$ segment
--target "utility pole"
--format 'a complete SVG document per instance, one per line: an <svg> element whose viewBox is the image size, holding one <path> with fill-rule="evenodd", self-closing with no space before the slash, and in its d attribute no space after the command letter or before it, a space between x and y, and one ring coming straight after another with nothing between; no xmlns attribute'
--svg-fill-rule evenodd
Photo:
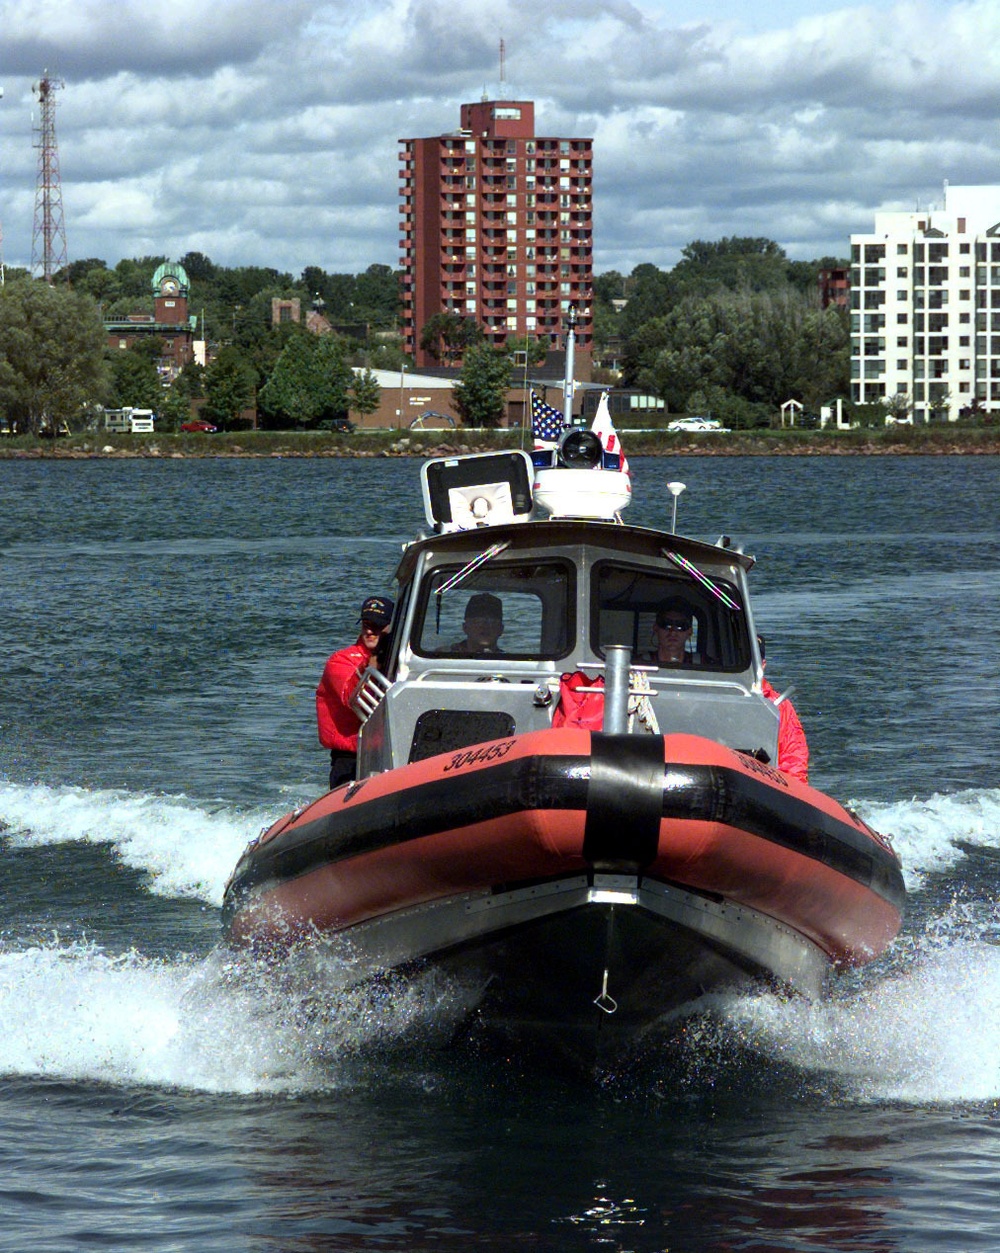
<svg viewBox="0 0 1000 1253"><path fill-rule="evenodd" d="M2 222L0 222L0 287L4 286L5 282L5 274L3 252L3 239ZM3 96L3 88L0 86L0 100Z"/></svg>
<svg viewBox="0 0 1000 1253"><path fill-rule="evenodd" d="M64 86L63 81L50 79L46 70L41 79L32 87L39 100L40 118L36 131L37 139L35 145L39 152L32 250L32 273L41 270L41 276L47 284L51 284L54 273L68 263L58 153L55 128L55 92Z"/></svg>

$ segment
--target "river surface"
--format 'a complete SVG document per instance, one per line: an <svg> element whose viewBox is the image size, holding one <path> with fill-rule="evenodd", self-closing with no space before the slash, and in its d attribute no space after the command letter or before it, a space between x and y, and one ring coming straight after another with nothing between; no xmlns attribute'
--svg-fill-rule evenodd
<svg viewBox="0 0 1000 1253"><path fill-rule="evenodd" d="M306 992L233 958L218 943L222 887L244 844L273 818L322 791L328 762L315 740L312 692L328 652L353 638L360 600L390 587L402 544L424 526L416 460L0 461L0 1253L94 1250L218 1251L591 1250L638 1253L756 1250L998 1251L1000 1239L1000 457L636 458L630 522L661 526L669 521L668 479L684 480L678 529L712 541L725 531L757 556L755 611L768 640L768 675L779 689L790 684L812 748L812 779L892 837L904 860L911 903L903 933L888 955L816 1007L763 995L720 1000L693 1016L671 1048L589 1082L541 1072L518 1059L440 1047L447 1010L440 988L316 1007Z"/></svg>

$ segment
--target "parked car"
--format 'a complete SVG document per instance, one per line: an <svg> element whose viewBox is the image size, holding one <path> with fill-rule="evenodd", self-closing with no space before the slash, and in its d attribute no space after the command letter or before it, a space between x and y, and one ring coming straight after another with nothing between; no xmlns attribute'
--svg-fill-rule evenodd
<svg viewBox="0 0 1000 1253"><path fill-rule="evenodd" d="M345 417L331 419L326 423L322 424L332 431L339 433L353 433L355 429L355 424L349 419Z"/></svg>
<svg viewBox="0 0 1000 1253"><path fill-rule="evenodd" d="M194 419L181 425L180 430L185 433L216 433L218 429L215 425L207 421L200 419Z"/></svg>
<svg viewBox="0 0 1000 1253"><path fill-rule="evenodd" d="M730 428L723 427L720 422L714 419L705 417L692 416L674 420L667 425L667 432L704 432L729 433Z"/></svg>

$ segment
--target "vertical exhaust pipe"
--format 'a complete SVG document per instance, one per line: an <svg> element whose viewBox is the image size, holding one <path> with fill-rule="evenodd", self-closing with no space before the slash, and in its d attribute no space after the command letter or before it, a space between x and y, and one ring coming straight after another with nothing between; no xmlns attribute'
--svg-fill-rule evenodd
<svg viewBox="0 0 1000 1253"><path fill-rule="evenodd" d="M605 674L605 694L603 732L607 734L623 734L627 732L628 720L629 676L631 657L631 648L623 645L610 645L605 648L606 669Z"/></svg>

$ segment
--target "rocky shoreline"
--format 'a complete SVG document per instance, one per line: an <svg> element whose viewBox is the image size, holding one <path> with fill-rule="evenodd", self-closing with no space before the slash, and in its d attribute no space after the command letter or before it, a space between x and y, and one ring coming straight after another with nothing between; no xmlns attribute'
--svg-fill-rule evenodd
<svg viewBox="0 0 1000 1253"><path fill-rule="evenodd" d="M420 457L454 456L521 446L516 433L484 432L478 439L438 441L420 437L392 437L394 433L323 437L313 435L254 432L196 438L175 435L113 437L99 444L77 437L57 442L21 439L0 443L0 460L176 459L229 458L258 459ZM835 434L767 432L735 433L730 436L684 436L645 433L631 438L625 432L625 446L630 456L817 456L1000 455L1000 431L977 429L958 431L932 429L907 432L905 437L880 431L854 431Z"/></svg>

